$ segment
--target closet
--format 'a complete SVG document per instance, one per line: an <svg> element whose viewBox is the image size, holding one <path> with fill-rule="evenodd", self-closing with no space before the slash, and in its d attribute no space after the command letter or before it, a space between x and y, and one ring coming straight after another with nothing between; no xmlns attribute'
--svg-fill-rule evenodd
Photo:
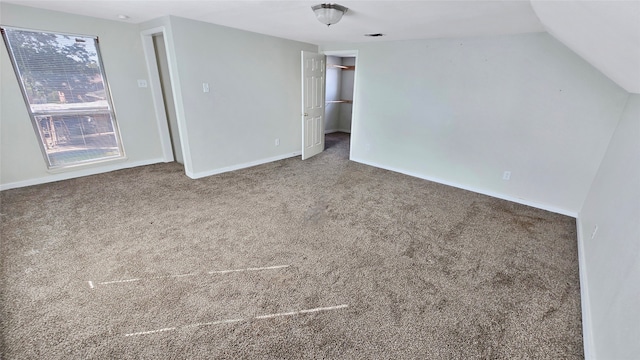
<svg viewBox="0 0 640 360"><path fill-rule="evenodd" d="M326 86L325 125L325 133L340 132L345 132L350 133L353 101L353 97L355 66L356 57L347 57L327 56Z"/></svg>

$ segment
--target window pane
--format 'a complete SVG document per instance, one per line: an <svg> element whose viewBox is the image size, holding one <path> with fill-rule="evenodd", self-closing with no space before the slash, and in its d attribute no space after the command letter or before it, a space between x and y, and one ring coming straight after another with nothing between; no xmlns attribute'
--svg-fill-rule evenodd
<svg viewBox="0 0 640 360"><path fill-rule="evenodd" d="M96 114L90 116L82 115L52 116L35 116L49 161L52 166L62 166L87 162L97 159L102 159L120 156L118 142L109 113Z"/></svg>
<svg viewBox="0 0 640 360"><path fill-rule="evenodd" d="M1 28L31 116L41 140L41 144L49 167L66 166L124 156L101 63L97 38L85 36L52 33L11 28Z"/></svg>

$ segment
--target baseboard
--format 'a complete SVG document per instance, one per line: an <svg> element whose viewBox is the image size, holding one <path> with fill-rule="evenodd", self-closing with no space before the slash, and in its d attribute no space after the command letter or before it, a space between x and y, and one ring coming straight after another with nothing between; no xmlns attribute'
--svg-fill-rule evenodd
<svg viewBox="0 0 640 360"><path fill-rule="evenodd" d="M301 155L300 151L297 152L284 154L273 157L267 158L245 163L230 166L216 169L208 171L199 172L195 173L188 171L186 173L187 176L193 179L196 179L232 171L238 170L272 162L289 158Z"/></svg>
<svg viewBox="0 0 640 360"><path fill-rule="evenodd" d="M324 133L327 134L338 132L349 133L351 132L350 129L327 129L329 130L325 130Z"/></svg>
<svg viewBox="0 0 640 360"><path fill-rule="evenodd" d="M441 184L458 188L469 191L512 202L517 203L560 214L576 218L578 214L576 212L549 205L527 200L477 188L472 187L462 184L456 183L433 177L431 177L405 170L378 164L364 160L351 158L350 160L367 165L391 171L396 172Z"/></svg>
<svg viewBox="0 0 640 360"><path fill-rule="evenodd" d="M15 182L3 184L0 184L0 191L30 186L76 178L114 171L129 168L148 165L165 162L163 158L155 158L157 159L152 159L134 162L119 162L107 165L85 168L72 171L69 171L54 173L45 177L36 178Z"/></svg>
<svg viewBox="0 0 640 360"><path fill-rule="evenodd" d="M585 252L584 249L584 235L582 231L582 222L579 215L576 220L577 228L579 273L580 281L581 307L582 317L583 343L585 360L589 360L596 359L595 352L595 346L593 342L593 325L590 308L590 302L588 290L588 283Z"/></svg>

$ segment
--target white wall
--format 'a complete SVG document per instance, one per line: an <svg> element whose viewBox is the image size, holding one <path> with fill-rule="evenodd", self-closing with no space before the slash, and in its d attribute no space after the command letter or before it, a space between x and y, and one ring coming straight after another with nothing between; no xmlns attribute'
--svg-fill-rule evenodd
<svg viewBox="0 0 640 360"><path fill-rule="evenodd" d="M321 47L325 51L358 49L358 62L351 143L352 160L369 164L574 216L579 212L629 94L546 33L508 36L462 39L444 39L352 44L328 44ZM511 181L501 180L504 170L512 171Z"/></svg>
<svg viewBox="0 0 640 360"><path fill-rule="evenodd" d="M636 359L640 353L640 274L640 95L630 95L629 100L580 213L580 230L586 278L586 284L588 288L590 313L586 313L592 324L595 353L595 359ZM592 238L596 225L599 229Z"/></svg>
<svg viewBox="0 0 640 360"><path fill-rule="evenodd" d="M4 189L58 180L117 169L162 161L163 157L153 110L152 100L148 88L138 88L136 79L147 79L147 74L138 26L116 21L111 21L8 4L0 2L0 21L2 25L57 32L98 36L106 75L110 86L116 114L127 159L100 165L66 170L48 171L24 102L4 44L0 45L0 188Z"/></svg>
<svg viewBox="0 0 640 360"><path fill-rule="evenodd" d="M178 121L180 126L182 139L189 150L184 152L186 174L195 178L300 154L301 147L301 50L317 52L317 46L172 16L167 19L170 27L167 36L170 62L177 79L175 83ZM204 93L202 89L204 82L210 85L210 93ZM280 139L280 145L275 147L275 139Z"/></svg>

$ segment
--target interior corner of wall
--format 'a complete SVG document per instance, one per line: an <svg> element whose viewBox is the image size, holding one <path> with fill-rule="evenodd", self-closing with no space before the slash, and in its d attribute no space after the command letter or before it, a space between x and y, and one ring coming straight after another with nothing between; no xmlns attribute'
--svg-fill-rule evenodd
<svg viewBox="0 0 640 360"><path fill-rule="evenodd" d="M581 308L582 320L583 344L584 358L587 360L596 359L595 352L595 345L593 339L593 323L591 313L590 301L588 287L588 275L584 242L584 236L582 220L579 212L576 221L577 229L578 257L580 284Z"/></svg>
<svg viewBox="0 0 640 360"><path fill-rule="evenodd" d="M185 175L191 179L198 179L199 177L192 170L187 168L186 163L185 165Z"/></svg>

